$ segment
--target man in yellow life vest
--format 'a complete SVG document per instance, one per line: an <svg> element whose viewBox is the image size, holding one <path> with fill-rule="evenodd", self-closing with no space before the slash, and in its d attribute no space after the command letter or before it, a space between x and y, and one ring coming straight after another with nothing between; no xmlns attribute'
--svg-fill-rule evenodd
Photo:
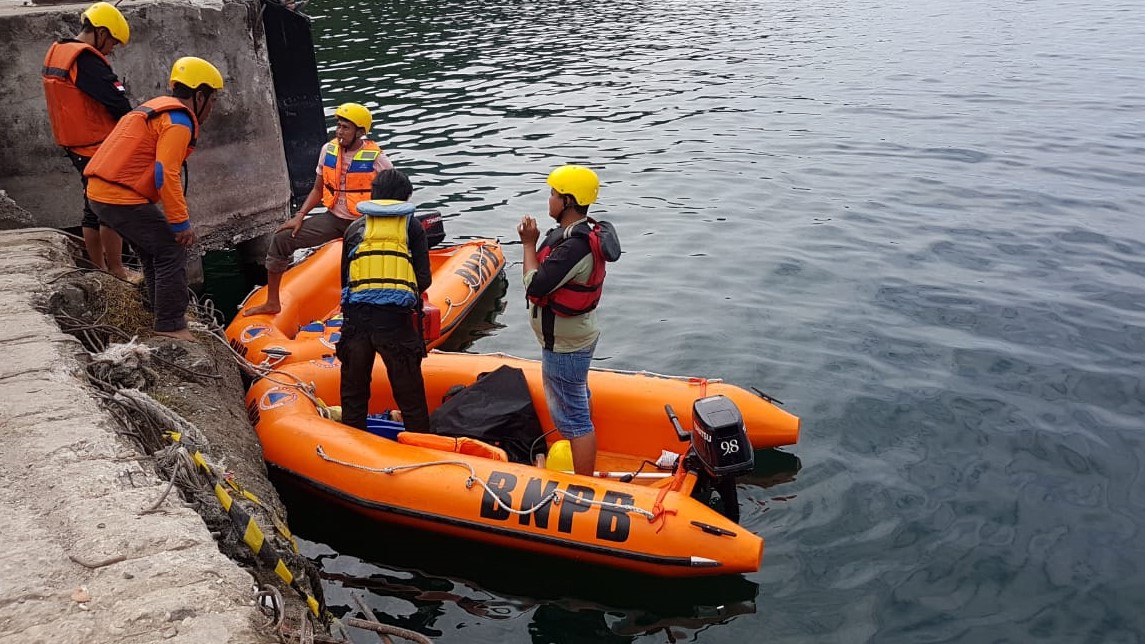
<svg viewBox="0 0 1145 644"><path fill-rule="evenodd" d="M183 191L181 167L194 148L201 124L207 120L223 87L223 76L211 63L197 57L184 57L174 62L169 79L170 95L146 101L121 119L84 170L88 181L87 194L93 210L103 223L110 226L133 245L143 263L145 294L154 315L154 329L157 334L194 341L185 317L188 304L186 268L187 250L196 241Z"/></svg>
<svg viewBox="0 0 1145 644"><path fill-rule="evenodd" d="M344 103L334 111L337 121L334 139L324 145L320 154L315 185L293 217L277 228L272 239L265 262L268 274L266 303L245 311L244 315L275 314L281 311L280 290L282 275L289 266L294 251L320 245L343 236L349 224L361 215L356 205L370 198L372 181L380 172L394 167L381 148L367 137L372 125L372 115L366 107L356 103ZM308 213L321 203L327 208L326 212L307 218Z"/></svg>
<svg viewBox="0 0 1145 644"><path fill-rule="evenodd" d="M83 176L84 169L121 117L132 110L122 84L113 71L107 58L117 46L128 44L130 33L128 22L116 7L106 2L97 2L83 11L81 31L74 37L62 39L52 44L46 55L42 69L44 91L54 138L63 149L80 174L86 192L87 180ZM122 264L122 239L112 228L100 224L85 195L81 223L85 247L93 265L122 279L133 277Z"/></svg>
<svg viewBox="0 0 1145 644"><path fill-rule="evenodd" d="M389 169L379 173L372 185L372 199L358 205L363 216L345 230L341 273L343 324L336 351L341 364L341 388L342 422L362 430L367 430L367 414L375 355L380 355L385 365L393 396L401 412L406 430L429 433L429 416L421 364L426 352L419 316L423 294L432 282L426 233L414 216L414 206L408 202L413 189L407 177L398 170Z"/></svg>

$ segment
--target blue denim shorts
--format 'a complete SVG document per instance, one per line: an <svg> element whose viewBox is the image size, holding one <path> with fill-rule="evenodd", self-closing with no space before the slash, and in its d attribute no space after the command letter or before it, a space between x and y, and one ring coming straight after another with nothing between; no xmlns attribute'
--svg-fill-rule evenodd
<svg viewBox="0 0 1145 644"><path fill-rule="evenodd" d="M558 353L542 348L542 367L543 387L550 414L555 426L564 438L571 439L587 435L594 431L590 413L590 394L587 384L588 374L596 342L587 348L569 353Z"/></svg>

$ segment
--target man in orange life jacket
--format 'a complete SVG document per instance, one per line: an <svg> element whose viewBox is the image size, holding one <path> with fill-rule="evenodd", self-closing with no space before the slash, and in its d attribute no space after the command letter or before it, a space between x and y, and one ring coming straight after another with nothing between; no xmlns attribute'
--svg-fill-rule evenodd
<svg viewBox="0 0 1145 644"><path fill-rule="evenodd" d="M71 39L61 39L50 47L44 61L42 72L45 96L54 137L79 172L86 192L87 179L82 177L85 167L120 118L132 109L122 86L106 58L119 45L126 45L130 36L128 22L117 8L106 2L97 2L83 12L81 32ZM131 275L122 264L122 240L111 227L101 226L85 195L81 224L86 249L91 262L98 268L127 280Z"/></svg>
<svg viewBox="0 0 1145 644"><path fill-rule="evenodd" d="M185 318L188 303L186 269L187 249L195 243L196 235L189 219L180 173L183 164L194 148L201 124L207 120L223 86L222 74L211 63L197 57L184 57L173 63L169 82L171 96L150 99L122 118L87 166L88 188L87 193L93 209L103 223L111 226L134 246L143 263L146 295L155 317L154 329L157 334L194 341Z"/></svg>
<svg viewBox="0 0 1145 644"><path fill-rule="evenodd" d="M315 185L293 217L278 227L271 242L265 262L268 274L266 303L247 310L243 315L274 314L281 311L280 290L282 276L288 267L295 250L317 246L343 236L349 224L360 216L357 203L370 199L372 181L380 172L394 167L378 144L366 138L372 126L372 115L366 107L356 103L344 103L336 109L335 138L325 145L320 153ZM320 203L326 206L326 212L307 218L308 213Z"/></svg>
<svg viewBox="0 0 1145 644"><path fill-rule="evenodd" d="M536 219L524 216L517 228L523 247L523 277L533 330L542 345L542 376L546 400L555 428L570 442L574 472L591 476L595 469L596 443L589 405L588 373L599 336L595 312L603 287L606 261L616 261L621 251L612 225L588 218L589 205L595 202L599 191L599 180L595 172L583 166L565 165L552 171L546 180L549 187L548 214L559 224L547 233L539 249L536 244L540 236Z"/></svg>
<svg viewBox="0 0 1145 644"><path fill-rule="evenodd" d="M380 355L386 368L393 396L401 412L406 430L425 433L430 431L427 401L421 365L426 349L419 324L415 325L414 313L420 310L423 294L432 282L427 239L423 227L414 217L414 206L408 202L413 190L409 179L395 168L379 172L372 185L372 199L358 204L363 216L349 225L345 232L341 270L343 324L336 351L341 364L341 390L342 422L365 431L375 355Z"/></svg>

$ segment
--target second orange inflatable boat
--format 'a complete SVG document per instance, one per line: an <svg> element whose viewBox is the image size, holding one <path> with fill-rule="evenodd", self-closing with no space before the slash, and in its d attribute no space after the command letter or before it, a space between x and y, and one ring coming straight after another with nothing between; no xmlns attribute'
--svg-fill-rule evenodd
<svg viewBox="0 0 1145 644"><path fill-rule="evenodd" d="M282 365L332 355L340 333L340 274L342 242L335 239L284 273L280 290L282 307L279 314L244 316L244 312L266 301L266 287L257 288L240 306L240 311L226 329L226 336L233 349L254 364ZM429 251L433 281L426 293L427 301L439 316L439 336L426 340L429 348L437 347L448 338L503 269L505 262L499 242L491 239L479 239Z"/></svg>

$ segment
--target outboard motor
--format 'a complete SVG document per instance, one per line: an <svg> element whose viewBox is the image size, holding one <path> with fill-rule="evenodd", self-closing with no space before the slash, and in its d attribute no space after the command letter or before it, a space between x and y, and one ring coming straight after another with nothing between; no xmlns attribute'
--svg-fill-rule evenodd
<svg viewBox="0 0 1145 644"><path fill-rule="evenodd" d="M728 397L720 395L697 399L693 405L693 429L691 435L691 443L706 472L715 479L738 476L752 472L754 465L754 453L751 447L740 411Z"/></svg>
<svg viewBox="0 0 1145 644"><path fill-rule="evenodd" d="M735 482L735 477L750 473L754 468L754 452L747 435L741 412L727 396L718 395L697 399L693 404L693 425L691 433L683 430L671 406L666 404L665 409L681 443L690 441L691 447L685 456L684 467L698 474L698 481L692 496L712 506L713 492L719 496L722 514L737 523L740 517Z"/></svg>
<svg viewBox="0 0 1145 644"><path fill-rule="evenodd" d="M443 219L441 212L436 210L429 210L422 212L415 213L415 218L419 221L426 233L428 247L433 248L442 242L445 238L445 233Z"/></svg>

